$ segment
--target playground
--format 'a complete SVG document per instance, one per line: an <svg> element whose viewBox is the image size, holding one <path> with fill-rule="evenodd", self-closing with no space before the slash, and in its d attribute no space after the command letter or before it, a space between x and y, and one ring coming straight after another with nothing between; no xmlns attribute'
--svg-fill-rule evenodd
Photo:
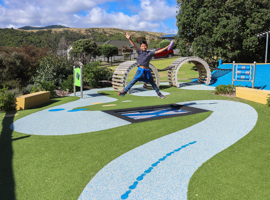
<svg viewBox="0 0 270 200"><path fill-rule="evenodd" d="M223 84L232 84L234 71L233 64L220 64L217 70L212 70L204 60L197 57L173 58L167 72L166 82L159 82L165 78L159 76L159 70L155 67L156 61L151 62L151 70L156 82L166 99L157 98L155 92L146 84L137 84L124 98L116 94L129 82L130 73L136 66L136 61L124 62L116 68L113 79L113 87L80 91L67 97L59 98L39 107L8 113L18 115L11 117L2 117L0 145L1 151L1 167L6 168L6 174L0 174L1 192L6 199L142 199L268 199L270 194L268 189L269 177L269 126L270 110L265 105L234 97L221 96L212 94L216 86ZM250 70L249 79L240 77L233 84L251 87L254 80L254 88L266 90L270 89L268 67L264 65L256 64L256 70ZM179 74L188 62L197 66L197 78L188 83L179 81Z"/></svg>

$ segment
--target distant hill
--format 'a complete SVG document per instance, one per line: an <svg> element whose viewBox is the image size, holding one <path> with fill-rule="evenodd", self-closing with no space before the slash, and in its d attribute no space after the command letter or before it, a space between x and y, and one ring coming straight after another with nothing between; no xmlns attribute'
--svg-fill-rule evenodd
<svg viewBox="0 0 270 200"><path fill-rule="evenodd" d="M0 47L3 46L21 47L23 45L33 45L37 47L47 47L51 49L55 49L59 47L59 45L63 46L63 44L69 45L76 41L80 39L90 39L96 42L104 42L110 40L121 40L127 41L124 33L129 32L134 40L138 37L144 36L148 43L150 48L156 48L156 44L160 43L160 37L167 34L156 32L126 30L115 28L60 28L64 26L48 26L33 30L27 30L28 27L23 27L19 29L10 29L6 28L2 29L0 27ZM51 27L59 27L53 29ZM34 26L30 28L35 28Z"/></svg>
<svg viewBox="0 0 270 200"><path fill-rule="evenodd" d="M64 28L68 28L70 27L66 27L61 25L49 25L51 26L39 27L25 26L17 29L28 30L37 30L52 29Z"/></svg>

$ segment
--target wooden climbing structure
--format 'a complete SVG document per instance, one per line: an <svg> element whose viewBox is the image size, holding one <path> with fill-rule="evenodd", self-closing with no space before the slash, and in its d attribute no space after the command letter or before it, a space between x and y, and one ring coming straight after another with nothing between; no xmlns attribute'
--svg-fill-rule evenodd
<svg viewBox="0 0 270 200"><path fill-rule="evenodd" d="M137 62L135 61L127 61L122 63L115 69L115 70L113 74L112 81L112 85L115 91L122 91L127 85L127 78L129 74L132 69L138 66ZM160 78L157 70L150 62L149 67L150 67L153 78L156 83L157 87L159 87L160 83ZM150 84L144 83L144 88L152 87Z"/></svg>
<svg viewBox="0 0 270 200"><path fill-rule="evenodd" d="M170 85L178 87L180 86L178 80L177 76L179 69L180 71L181 66L187 62L190 62L196 65L199 74L198 79L198 83L204 83L207 85L209 85L211 80L211 71L210 67L207 63L207 62L202 59L198 57L194 57L194 56L192 57L182 57L178 59L175 60L168 68L169 68L168 73L168 80Z"/></svg>

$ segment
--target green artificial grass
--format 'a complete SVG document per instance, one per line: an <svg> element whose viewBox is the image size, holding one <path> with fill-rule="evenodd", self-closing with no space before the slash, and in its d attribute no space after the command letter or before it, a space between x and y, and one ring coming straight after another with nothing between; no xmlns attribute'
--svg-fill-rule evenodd
<svg viewBox="0 0 270 200"><path fill-rule="evenodd" d="M191 126L207 118L211 112L151 121L123 126L103 131L64 136L42 136L28 135L12 131L9 127L14 121L37 111L79 99L78 97L65 97L63 98L55 99L43 107L15 112L18 116L7 118L1 117L6 113L0 113L0 128L1 132L0 143L0 199L34 200L39 199L77 199L86 185L99 170L111 161L128 151L148 142L166 135ZM124 98L119 96L113 91L103 91L99 93L118 99L118 101L104 104L88 106L87 110L104 110L157 105L189 101L214 99L239 101L251 105L258 113L258 121L253 130L246 136L230 147L221 152L203 164L193 175L188 185L188 199L269 199L270 195L268 187L270 180L269 165L270 109L264 105L232 97L226 97L211 94L211 91L200 91L182 90L167 86L161 86L161 90L171 93L164 100L154 97L140 97L127 94ZM112 107L101 107L107 104L117 104ZM131 102L121 102L126 100L131 100Z"/></svg>
<svg viewBox="0 0 270 200"><path fill-rule="evenodd" d="M222 199L226 200L237 199L252 199L265 200L270 199L270 192L269 188L270 178L270 167L269 169L270 159L269 143L270 139L270 109L264 105L248 101L240 100L254 107L258 113L258 120L256 125L250 133L236 143L220 153L216 155L201 166L193 175L189 183L188 192L188 199Z"/></svg>
<svg viewBox="0 0 270 200"><path fill-rule="evenodd" d="M163 136L191 126L203 120L209 116L211 112L199 114L145 122L137 124L133 124L103 131L75 135L61 136L43 136L27 135L15 132L9 129L9 127L13 120L6 121L2 121L1 143L5 153L1 151L1 173L4 183L0 184L1 192L4 199L8 199L10 196L14 196L18 199L77 199L86 185L99 170L111 161L128 151L148 142ZM30 110L19 111L18 118L31 113ZM138 106L138 102L131 102L130 106L134 107ZM126 103L121 102L118 108L125 107ZM150 97L150 102L155 99L160 100L156 97ZM8 174L4 173L5 168L9 170ZM62 98L63 102L67 102L66 98ZM33 109L33 113L40 109ZM115 97L115 93L109 96ZM67 97L67 99L73 99L75 98ZM55 103L49 106L55 106ZM9 179L6 176L14 178Z"/></svg>

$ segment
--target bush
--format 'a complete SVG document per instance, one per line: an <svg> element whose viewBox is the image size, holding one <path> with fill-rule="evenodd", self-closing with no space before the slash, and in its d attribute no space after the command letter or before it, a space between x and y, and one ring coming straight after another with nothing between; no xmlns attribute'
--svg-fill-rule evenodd
<svg viewBox="0 0 270 200"><path fill-rule="evenodd" d="M88 64L84 66L83 71L84 82L90 86L90 87L94 88L101 85L100 81L103 80L111 81L112 80L113 70L109 68L105 67L100 67L100 61L96 61L98 62L93 62Z"/></svg>
<svg viewBox="0 0 270 200"><path fill-rule="evenodd" d="M30 84L28 85L22 89L24 95L25 94L30 94L34 86L33 84Z"/></svg>
<svg viewBox="0 0 270 200"><path fill-rule="evenodd" d="M69 75L67 79L68 80L64 80L66 81L62 82L61 86L62 90L65 90L65 92L68 88L69 92L73 92L74 90L74 80L72 79L74 79L73 75Z"/></svg>
<svg viewBox="0 0 270 200"><path fill-rule="evenodd" d="M234 92L235 92L235 86L233 86L229 84L230 85L221 85L217 86L214 93L217 94L230 94Z"/></svg>
<svg viewBox="0 0 270 200"><path fill-rule="evenodd" d="M66 80L68 76L69 75L73 73L73 68L70 63L66 58L52 54L48 56L43 58L40 62L40 64L36 72L36 76L32 79L35 82L45 82L49 81L56 86L60 86L62 82Z"/></svg>
<svg viewBox="0 0 270 200"><path fill-rule="evenodd" d="M17 87L16 89L9 90L6 92L12 94L15 98L21 95L20 91Z"/></svg>
<svg viewBox="0 0 270 200"><path fill-rule="evenodd" d="M15 108L15 93L13 92L14 93L10 92L7 92L8 87L7 89L5 86L4 84L4 86L1 90L0 88L0 110L8 111L9 110L14 110Z"/></svg>
<svg viewBox="0 0 270 200"><path fill-rule="evenodd" d="M269 107L270 107L270 93L268 96L266 105Z"/></svg>
<svg viewBox="0 0 270 200"><path fill-rule="evenodd" d="M32 88L32 89L30 93L40 92L39 91L39 90L38 86L35 86L35 84Z"/></svg>
<svg viewBox="0 0 270 200"><path fill-rule="evenodd" d="M51 99L55 97L56 93L54 90L56 89L56 87L52 82L48 81L42 81L44 82L39 82L39 85L41 89L41 91L50 91L50 97Z"/></svg>
<svg viewBox="0 0 270 200"><path fill-rule="evenodd" d="M28 83L31 78L31 77L35 76L36 70L39 65L39 60L42 58L47 55L48 49L46 48L37 48L31 45L27 46L23 45L22 47L0 47L0 55L1 53L0 62L0 79L4 82L12 80L17 80L20 84L24 84Z"/></svg>

